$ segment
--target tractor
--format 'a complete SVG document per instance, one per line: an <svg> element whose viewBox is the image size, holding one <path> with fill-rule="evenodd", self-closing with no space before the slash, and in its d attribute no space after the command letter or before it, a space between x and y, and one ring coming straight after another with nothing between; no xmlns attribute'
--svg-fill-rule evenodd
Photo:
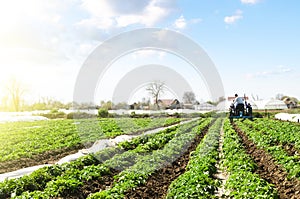
<svg viewBox="0 0 300 199"><path fill-rule="evenodd" d="M237 103L236 108L233 103L230 105L229 112L229 116L230 122L233 122L233 119L244 119L242 120L248 119L253 120L252 109L252 108L250 104L251 103L247 103L246 98L247 97L244 97L245 101L243 104L238 104Z"/></svg>

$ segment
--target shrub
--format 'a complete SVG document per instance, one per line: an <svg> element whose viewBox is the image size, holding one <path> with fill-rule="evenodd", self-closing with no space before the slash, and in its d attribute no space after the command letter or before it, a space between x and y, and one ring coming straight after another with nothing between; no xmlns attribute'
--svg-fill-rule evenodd
<svg viewBox="0 0 300 199"><path fill-rule="evenodd" d="M98 116L102 118L106 118L110 115L109 114L108 110L104 108L100 108L98 111Z"/></svg>
<svg viewBox="0 0 300 199"><path fill-rule="evenodd" d="M258 112L253 112L253 114L252 114L254 118L263 118L263 117L262 113Z"/></svg>
<svg viewBox="0 0 300 199"><path fill-rule="evenodd" d="M96 117L96 114L91 114L83 112L72 112L66 115L67 119L78 119L91 118Z"/></svg>
<svg viewBox="0 0 300 199"><path fill-rule="evenodd" d="M51 110L49 113L40 114L38 115L45 117L49 119L64 118L66 117L66 114L64 112L60 112L56 109Z"/></svg>

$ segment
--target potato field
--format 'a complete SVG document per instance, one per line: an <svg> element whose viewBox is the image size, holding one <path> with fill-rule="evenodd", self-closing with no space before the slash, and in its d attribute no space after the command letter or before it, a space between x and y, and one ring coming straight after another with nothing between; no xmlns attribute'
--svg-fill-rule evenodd
<svg viewBox="0 0 300 199"><path fill-rule="evenodd" d="M231 124L228 118L218 115L209 117L200 117L195 119L173 118L129 118L83 119L78 121L68 120L55 120L32 122L21 122L0 124L0 172L3 173L34 165L49 163L53 166L46 166L20 178L8 179L0 182L0 198L16 198L20 199L33 198L68 198L79 199L87 198L91 199L104 198L183 198L234 198L238 199L263 198L277 198L300 199L300 124L264 118L256 118L252 121L248 120L234 120ZM86 155L68 163L54 164L58 159L91 145L97 140L107 138L113 138L120 135L134 135L131 140L119 142L115 146L106 148L95 153ZM150 134L143 134L147 131L159 127L167 127L157 132ZM180 122L185 120L190 122Z"/></svg>

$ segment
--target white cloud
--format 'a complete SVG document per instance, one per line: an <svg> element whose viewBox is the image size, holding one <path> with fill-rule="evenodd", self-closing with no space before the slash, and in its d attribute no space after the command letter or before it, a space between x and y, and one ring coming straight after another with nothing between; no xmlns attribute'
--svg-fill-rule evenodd
<svg viewBox="0 0 300 199"><path fill-rule="evenodd" d="M190 24L196 24L202 22L202 19L200 18L195 18L188 20L187 21L183 15L182 15L178 18L177 18L173 24L173 27L177 29L184 29Z"/></svg>
<svg viewBox="0 0 300 199"><path fill-rule="evenodd" d="M145 9L144 13L143 13L140 15L139 15L141 19L140 24L148 26L152 26L159 22L161 20L168 16L171 11L171 8L162 6L160 4L161 0L152 0L149 4Z"/></svg>
<svg viewBox="0 0 300 199"><path fill-rule="evenodd" d="M87 26L92 26L96 24L98 29L108 30L114 26L121 28L126 27L130 25L135 24L143 25L147 27L152 26L156 24L160 21L164 19L172 11L174 4L172 0L132 0L125 3L120 0L101 0L103 1L95 0L84 0L81 6L86 11L90 14L90 18L82 20L75 25L80 26L80 25ZM103 22L108 21L108 24Z"/></svg>
<svg viewBox="0 0 300 199"><path fill-rule="evenodd" d="M228 24L232 24L237 23L235 22L243 18L242 13L242 11L241 10L237 10L234 15L230 16L226 16L224 19L224 22Z"/></svg>
<svg viewBox="0 0 300 199"><path fill-rule="evenodd" d="M109 1L104 0L100 1L94 0L83 0L81 6L84 10L88 11L93 17L110 17L115 14L114 13L112 9L109 4Z"/></svg>
<svg viewBox="0 0 300 199"><path fill-rule="evenodd" d="M241 3L246 4L256 4L260 2L260 0L241 0Z"/></svg>
<svg viewBox="0 0 300 199"><path fill-rule="evenodd" d="M262 71L259 71L255 73L250 73L246 74L246 78L250 79L257 78L264 78L274 76L281 75L292 72L293 71L292 68L285 66L281 65L274 68L274 69Z"/></svg>
<svg viewBox="0 0 300 199"><path fill-rule="evenodd" d="M108 29L115 25L115 22L110 18L103 19L99 18L90 18L88 19L84 19L79 22L75 24L75 26L80 27L88 28L93 27L99 29Z"/></svg>
<svg viewBox="0 0 300 199"><path fill-rule="evenodd" d="M174 24L175 28L180 29L184 29L186 27L187 23L184 17L183 16L182 14L178 19L175 20Z"/></svg>

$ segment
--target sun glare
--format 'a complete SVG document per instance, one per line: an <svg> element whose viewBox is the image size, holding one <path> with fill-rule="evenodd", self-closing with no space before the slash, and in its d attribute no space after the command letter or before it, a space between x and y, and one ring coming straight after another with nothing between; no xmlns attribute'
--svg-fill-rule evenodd
<svg viewBox="0 0 300 199"><path fill-rule="evenodd" d="M24 55L24 50L22 51L22 34L24 34L24 25L31 21L34 18L39 19L43 14L43 2L36 0L29 0L25 1L19 0L0 0L1 4L0 5L0 63L0 98L4 96L5 90L4 86L8 79L13 76L19 79L23 76L22 72L26 66L22 59L16 59L20 55ZM19 68L21 64L22 68Z"/></svg>
<svg viewBox="0 0 300 199"><path fill-rule="evenodd" d="M0 37L1 47L6 47L6 46L10 47L10 44L14 44L20 40L21 36L26 30L26 24L31 23L32 19L40 19L44 14L43 7L41 3L43 1L31 0L27 1L13 0L8 0L4 1L1 1L0 10Z"/></svg>
<svg viewBox="0 0 300 199"><path fill-rule="evenodd" d="M24 15L36 15L38 10L37 8L39 4L39 2L34 0L25 1L13 0L8 0L4 1L1 1L0 12L0 23L3 27L4 24L7 28L15 26L23 19Z"/></svg>

